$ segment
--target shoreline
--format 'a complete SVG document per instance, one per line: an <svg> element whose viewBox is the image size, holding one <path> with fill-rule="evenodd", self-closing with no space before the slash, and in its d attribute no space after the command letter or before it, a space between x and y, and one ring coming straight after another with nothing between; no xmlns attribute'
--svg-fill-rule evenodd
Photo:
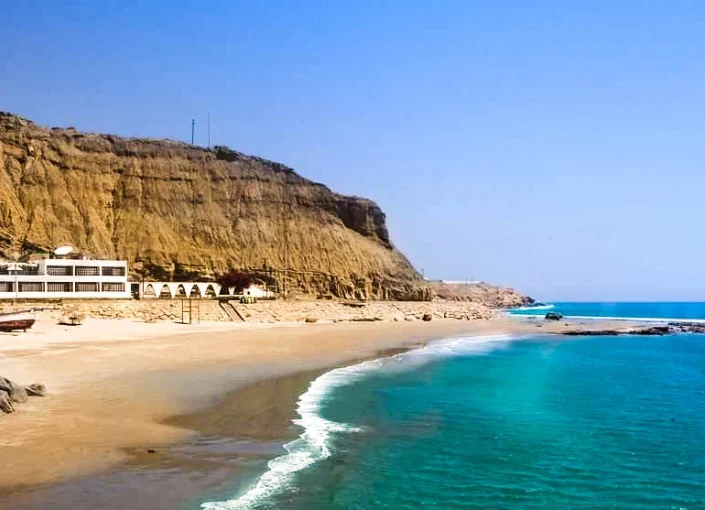
<svg viewBox="0 0 705 510"><path fill-rule="evenodd" d="M162 446L186 440L194 435L193 431L166 424L170 417L207 409L229 392L255 382L317 369L324 369L367 358L389 349L411 347L433 339L462 334L472 335L482 331L505 331L508 321L499 319L491 321L445 321L402 323L357 323L238 326L202 325L196 330L174 332L174 324L143 324L130 321L90 321L68 337L65 328L55 327L53 336L39 328L35 338L11 335L0 335L0 373L19 382L31 380L46 383L49 395L20 406L17 413L0 418L6 438L0 444L0 455L11 460L0 466L0 492L5 493L105 470L128 459L125 448ZM107 338L96 339L107 330Z"/></svg>
<svg viewBox="0 0 705 510"><path fill-rule="evenodd" d="M324 418L318 414L325 398L332 391L346 386L395 362L402 362L402 358L416 354L424 356L427 349L435 351L434 360L453 355L449 351L461 344L464 352L476 351L479 346L489 347L494 343L498 344L519 341L525 338L525 334L505 334L488 333L469 336L461 335L432 339L416 345L379 352L374 356L354 361L338 366L329 368L311 378L305 389L297 398L288 422L297 426L300 430L299 435L286 442L282 441L280 454L270 458L265 469L246 489L238 494L232 493L222 500L203 502L200 507L207 510L217 510L223 508L248 508L253 504L279 491L292 476L316 463L324 460L330 456L327 439L332 432L346 431L353 432L359 430L345 423L338 423ZM465 337L474 341L462 342ZM414 364L414 368L420 365Z"/></svg>
<svg viewBox="0 0 705 510"><path fill-rule="evenodd" d="M126 320L92 320L68 337L59 338L58 327L22 349L0 336L0 373L24 383L31 379L48 384L49 396L23 405L18 413L1 418L7 439L0 442L0 454L11 461L0 467L0 499L41 491L86 477L104 474L131 462L142 451L172 447L197 439L219 405L240 391L257 384L316 371L321 374L337 368L420 347L430 341L454 337L498 334L541 335L559 333L566 324L535 323L502 317L490 320L462 321L446 319L433 322L239 325L205 324L193 328L169 323L144 324ZM281 424L267 423L267 435L279 425L279 432L289 425L298 394L290 395L289 412ZM108 330L107 338L98 340L90 335ZM150 465L159 460L149 457L143 460ZM200 426L184 416L202 420Z"/></svg>

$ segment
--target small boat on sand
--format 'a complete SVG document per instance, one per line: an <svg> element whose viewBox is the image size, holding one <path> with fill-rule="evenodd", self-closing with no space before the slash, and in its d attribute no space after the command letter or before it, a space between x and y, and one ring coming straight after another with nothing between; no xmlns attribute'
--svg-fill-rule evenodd
<svg viewBox="0 0 705 510"><path fill-rule="evenodd" d="M25 331L33 326L36 320L36 313L32 310L22 310L6 313L0 313L0 331L7 332L20 330Z"/></svg>

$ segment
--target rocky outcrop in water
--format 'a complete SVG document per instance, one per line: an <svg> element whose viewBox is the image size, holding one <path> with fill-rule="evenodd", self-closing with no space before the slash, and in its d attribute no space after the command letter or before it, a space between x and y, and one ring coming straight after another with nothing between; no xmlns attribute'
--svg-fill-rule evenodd
<svg viewBox="0 0 705 510"><path fill-rule="evenodd" d="M579 329L571 329L559 332L561 335L572 336L614 336L625 335L648 336L660 336L670 334L686 333L705 334L705 323L695 323L673 322L666 325L645 326L622 329L615 329L611 328L607 329L591 329L588 327L583 327Z"/></svg>

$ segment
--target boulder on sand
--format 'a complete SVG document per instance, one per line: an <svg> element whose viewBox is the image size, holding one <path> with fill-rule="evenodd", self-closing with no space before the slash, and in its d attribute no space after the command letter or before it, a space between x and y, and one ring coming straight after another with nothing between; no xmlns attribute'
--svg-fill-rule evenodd
<svg viewBox="0 0 705 510"><path fill-rule="evenodd" d="M550 312L546 313L545 318L547 320L552 320L557 321L562 320L564 316L561 314L557 312Z"/></svg>
<svg viewBox="0 0 705 510"><path fill-rule="evenodd" d="M5 391L0 390L0 413L10 413L14 412L14 406L13 406L9 396Z"/></svg>
<svg viewBox="0 0 705 510"><path fill-rule="evenodd" d="M17 384L4 377L0 377L0 413L12 413L15 409L13 403L22 403L26 402L29 396L44 396L46 392L46 387L42 384L32 384L26 387Z"/></svg>
<svg viewBox="0 0 705 510"><path fill-rule="evenodd" d="M46 387L42 384L38 384L34 383L36 384L31 384L25 388L26 392L27 392L28 396L45 396L46 392Z"/></svg>
<svg viewBox="0 0 705 510"><path fill-rule="evenodd" d="M431 314L427 313L422 316L422 320L427 322L432 320L433 318L433 316Z"/></svg>
<svg viewBox="0 0 705 510"><path fill-rule="evenodd" d="M26 390L21 386L3 377L0 377L0 391L7 393L11 401L17 403L22 403L26 402L28 396Z"/></svg>

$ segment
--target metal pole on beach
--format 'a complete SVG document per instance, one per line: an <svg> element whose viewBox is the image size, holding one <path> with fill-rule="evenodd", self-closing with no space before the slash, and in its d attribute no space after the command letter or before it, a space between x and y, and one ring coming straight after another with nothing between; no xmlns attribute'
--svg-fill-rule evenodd
<svg viewBox="0 0 705 510"><path fill-rule="evenodd" d="M17 311L18 295L18 276L19 268L17 262L8 266L8 272L14 272L15 277L14 282L14 287L15 293L13 306L15 311Z"/></svg>

